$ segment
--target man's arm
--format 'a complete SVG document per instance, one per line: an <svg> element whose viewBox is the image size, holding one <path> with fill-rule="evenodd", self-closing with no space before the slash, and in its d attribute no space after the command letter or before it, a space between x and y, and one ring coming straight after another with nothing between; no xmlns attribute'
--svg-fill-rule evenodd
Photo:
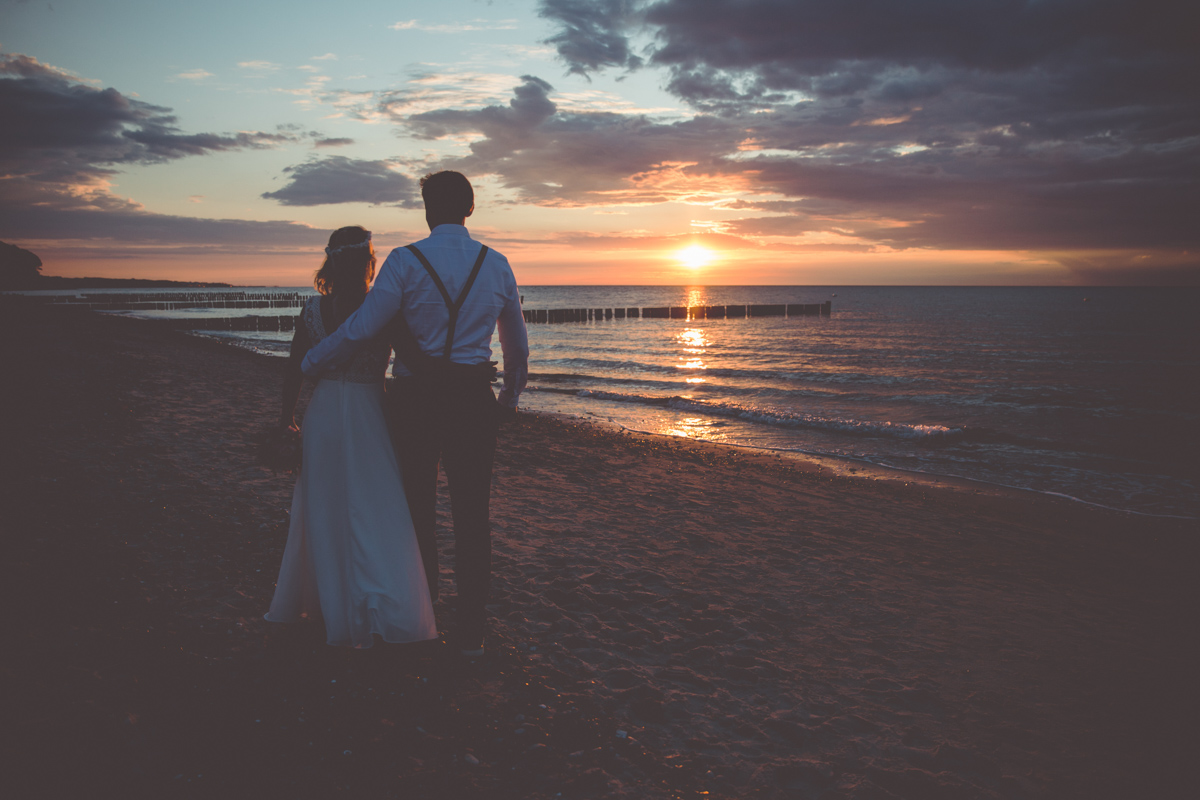
<svg viewBox="0 0 1200 800"><path fill-rule="evenodd" d="M529 347L526 327L521 309L519 291L514 280L508 293L505 304L497 320L498 332L503 356L504 376L503 387L498 398L498 403L502 406L515 409L518 405L519 395L527 383Z"/></svg>
<svg viewBox="0 0 1200 800"><path fill-rule="evenodd" d="M304 358L302 368L306 376L317 377L321 372L344 362L354 354L363 344L376 336L401 308L403 295L399 279L399 257L394 250L386 260L371 290L367 294L363 304L340 325L337 329L308 351Z"/></svg>

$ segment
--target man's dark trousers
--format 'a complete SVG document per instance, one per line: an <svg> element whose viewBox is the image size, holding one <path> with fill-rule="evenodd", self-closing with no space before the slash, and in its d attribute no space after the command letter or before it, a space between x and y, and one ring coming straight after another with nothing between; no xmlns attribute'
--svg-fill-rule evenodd
<svg viewBox="0 0 1200 800"><path fill-rule="evenodd" d="M455 544L456 619L452 637L464 648L473 649L482 645L491 573L491 547L489 513L490 488L498 424L498 407L489 381L474 374L438 379L406 377L394 378L388 391L389 426L403 476L406 495L432 596L436 601L439 574L436 529L436 502L439 461L446 472L450 496Z"/></svg>

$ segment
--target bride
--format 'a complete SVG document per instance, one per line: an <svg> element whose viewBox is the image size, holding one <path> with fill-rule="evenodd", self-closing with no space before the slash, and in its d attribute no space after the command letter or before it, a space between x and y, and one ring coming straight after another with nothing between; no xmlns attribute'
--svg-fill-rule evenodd
<svg viewBox="0 0 1200 800"><path fill-rule="evenodd" d="M347 363L320 376L303 419L302 468L294 490L289 533L271 606L265 618L274 622L293 622L304 618L323 619L328 644L371 648L376 633L386 642L410 642L438 638L429 591L393 447L388 435L382 406L384 378L390 347L384 340L367 345ZM297 321L284 381L281 428L298 431L293 415L303 380L301 365L305 353L362 304L376 270L370 232L355 225L334 231L325 250L326 260L314 278L318 296L309 299Z"/></svg>

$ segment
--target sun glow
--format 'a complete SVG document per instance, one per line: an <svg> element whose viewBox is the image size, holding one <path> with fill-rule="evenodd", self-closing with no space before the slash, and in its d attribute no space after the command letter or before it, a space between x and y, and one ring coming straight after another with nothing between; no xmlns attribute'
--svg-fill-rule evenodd
<svg viewBox="0 0 1200 800"><path fill-rule="evenodd" d="M691 269L698 269L705 266L714 260L716 256L714 252L700 245L692 245L674 253L675 257L682 265Z"/></svg>

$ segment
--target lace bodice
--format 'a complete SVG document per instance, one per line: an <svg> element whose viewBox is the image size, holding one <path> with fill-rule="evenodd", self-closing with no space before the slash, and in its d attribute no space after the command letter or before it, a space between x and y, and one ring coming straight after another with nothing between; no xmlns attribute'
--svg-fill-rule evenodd
<svg viewBox="0 0 1200 800"><path fill-rule="evenodd" d="M335 380L344 380L359 383L380 383L384 380L391 348L389 342L378 337L363 347L346 362L340 366L326 370L320 375L320 379ZM328 335L325 329L320 309L321 296L317 295L308 300L301 314L301 319L314 346Z"/></svg>

